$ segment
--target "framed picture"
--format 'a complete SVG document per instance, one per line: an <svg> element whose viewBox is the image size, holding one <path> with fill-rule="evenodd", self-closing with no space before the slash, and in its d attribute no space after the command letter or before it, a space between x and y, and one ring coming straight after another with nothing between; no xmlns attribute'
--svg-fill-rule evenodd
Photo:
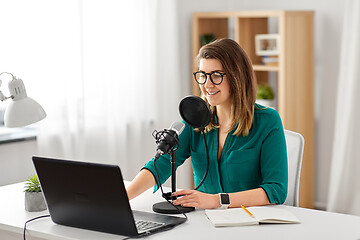
<svg viewBox="0 0 360 240"><path fill-rule="evenodd" d="M279 39L279 34L258 34L256 35L255 36L255 41L256 55L261 56L272 56L279 55L279 46L280 48Z"/></svg>

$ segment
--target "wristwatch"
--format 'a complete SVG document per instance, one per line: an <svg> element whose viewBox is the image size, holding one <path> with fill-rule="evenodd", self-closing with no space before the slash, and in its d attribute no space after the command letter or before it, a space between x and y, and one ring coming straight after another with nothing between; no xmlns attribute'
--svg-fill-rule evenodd
<svg viewBox="0 0 360 240"><path fill-rule="evenodd" d="M229 207L230 203L230 199L229 194L225 193L219 193L220 206L219 209L227 209Z"/></svg>

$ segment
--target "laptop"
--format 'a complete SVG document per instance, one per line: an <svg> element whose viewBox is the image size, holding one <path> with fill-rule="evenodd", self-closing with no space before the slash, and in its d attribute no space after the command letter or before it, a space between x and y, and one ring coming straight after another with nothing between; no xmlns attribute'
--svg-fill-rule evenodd
<svg viewBox="0 0 360 240"><path fill-rule="evenodd" d="M128 236L139 236L152 233L158 231L169 229L186 221L184 217L179 217L139 211L132 211L129 202L125 188L121 172L119 166L105 164L82 162L33 156L33 161L49 211L52 221L58 224L73 227L103 232Z"/></svg>

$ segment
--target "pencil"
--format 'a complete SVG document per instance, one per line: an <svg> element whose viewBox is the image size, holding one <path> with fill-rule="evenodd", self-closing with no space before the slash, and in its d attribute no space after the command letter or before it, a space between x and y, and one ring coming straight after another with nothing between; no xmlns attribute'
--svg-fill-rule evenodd
<svg viewBox="0 0 360 240"><path fill-rule="evenodd" d="M252 213L246 209L242 204L241 207L241 208L245 210L251 217L254 217Z"/></svg>

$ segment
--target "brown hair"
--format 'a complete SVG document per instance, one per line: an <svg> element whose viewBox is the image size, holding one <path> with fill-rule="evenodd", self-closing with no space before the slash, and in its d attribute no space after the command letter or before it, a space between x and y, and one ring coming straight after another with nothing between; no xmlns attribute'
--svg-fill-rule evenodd
<svg viewBox="0 0 360 240"><path fill-rule="evenodd" d="M236 128L234 135L239 136L241 135L246 136L248 135L252 125L254 116L254 105L256 98L256 93L257 85L255 76L250 59L240 45L232 39L218 39L200 48L196 61L199 63L201 59L216 59L220 61L226 74L227 79L229 81L233 103L231 112L232 122L230 130ZM210 124L205 129L205 133L219 126L215 123L216 106L211 106L212 114L212 118ZM202 98L207 102L206 98L202 93Z"/></svg>

